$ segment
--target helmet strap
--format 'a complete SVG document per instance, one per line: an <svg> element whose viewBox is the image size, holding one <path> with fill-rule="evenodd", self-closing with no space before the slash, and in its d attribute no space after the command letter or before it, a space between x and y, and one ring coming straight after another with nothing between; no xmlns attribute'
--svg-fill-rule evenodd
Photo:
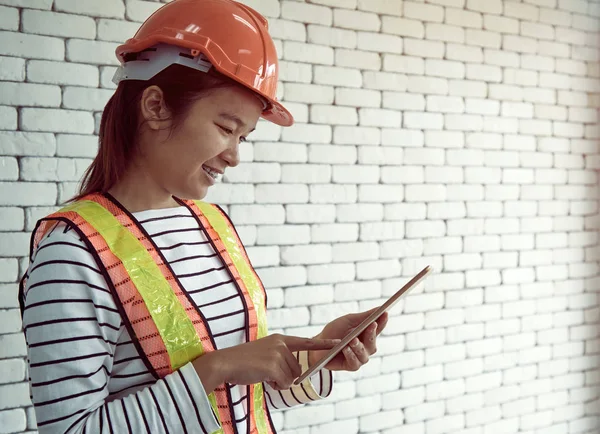
<svg viewBox="0 0 600 434"><path fill-rule="evenodd" d="M133 54L131 60L126 60L116 71L112 80L117 86L121 81L130 80L140 80L144 81L150 79L171 65L178 64L203 72L208 72L213 66L203 53L192 53L191 49L161 43L137 53Z"/></svg>

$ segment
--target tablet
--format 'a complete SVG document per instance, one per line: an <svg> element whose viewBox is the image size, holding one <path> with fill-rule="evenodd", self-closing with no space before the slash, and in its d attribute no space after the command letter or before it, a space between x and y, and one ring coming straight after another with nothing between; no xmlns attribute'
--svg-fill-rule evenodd
<svg viewBox="0 0 600 434"><path fill-rule="evenodd" d="M294 383L297 385L321 369L355 338L361 334L367 327L397 303L401 297L426 277L432 270L429 265L422 270L398 291L394 294L382 305L348 334L318 362L302 374Z"/></svg>

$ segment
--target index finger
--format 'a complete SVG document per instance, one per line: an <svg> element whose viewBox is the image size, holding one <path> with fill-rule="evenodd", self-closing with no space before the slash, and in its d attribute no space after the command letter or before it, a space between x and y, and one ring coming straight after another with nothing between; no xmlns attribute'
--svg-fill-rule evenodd
<svg viewBox="0 0 600 434"><path fill-rule="evenodd" d="M282 338L284 342L290 351L317 350L325 350L330 349L334 347L342 341L338 339L305 338L293 336L283 336Z"/></svg>

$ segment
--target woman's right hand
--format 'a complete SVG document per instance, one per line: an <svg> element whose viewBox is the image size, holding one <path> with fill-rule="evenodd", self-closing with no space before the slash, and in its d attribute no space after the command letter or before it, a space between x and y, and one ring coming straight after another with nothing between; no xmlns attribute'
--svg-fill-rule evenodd
<svg viewBox="0 0 600 434"><path fill-rule="evenodd" d="M258 340L204 354L195 360L193 364L202 382L207 394L211 393L218 385L226 382L231 384L244 385L267 382L276 390L288 389L301 374L301 366L292 352L303 351L327 350L332 348L341 341L337 339L328 339L306 338L277 334L273 334Z"/></svg>

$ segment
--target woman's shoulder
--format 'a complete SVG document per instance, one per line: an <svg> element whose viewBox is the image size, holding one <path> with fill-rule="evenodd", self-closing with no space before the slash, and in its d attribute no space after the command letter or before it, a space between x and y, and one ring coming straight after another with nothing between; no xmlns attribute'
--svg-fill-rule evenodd
<svg viewBox="0 0 600 434"><path fill-rule="evenodd" d="M114 309L114 303L108 283L93 253L75 228L67 222L59 221L51 224L33 252L24 277L23 294L24 307L38 306L42 304L48 304L53 315L62 309L71 309L77 306L71 302L75 299L90 300L93 305L100 305ZM64 306L59 306L62 302L72 300ZM36 309L36 315L41 315L40 307Z"/></svg>
<svg viewBox="0 0 600 434"><path fill-rule="evenodd" d="M60 221L48 221L44 234L39 234L41 238L38 244L32 253L32 260L40 255L45 256L51 255L59 258L73 256L78 256L85 252L90 252L89 248L74 224L66 221L58 220Z"/></svg>
<svg viewBox="0 0 600 434"><path fill-rule="evenodd" d="M35 284L39 285L44 282L66 280L84 280L94 285L105 287L104 278L92 252L74 225L63 221L50 222L37 245L32 251L26 274L29 288Z"/></svg>

